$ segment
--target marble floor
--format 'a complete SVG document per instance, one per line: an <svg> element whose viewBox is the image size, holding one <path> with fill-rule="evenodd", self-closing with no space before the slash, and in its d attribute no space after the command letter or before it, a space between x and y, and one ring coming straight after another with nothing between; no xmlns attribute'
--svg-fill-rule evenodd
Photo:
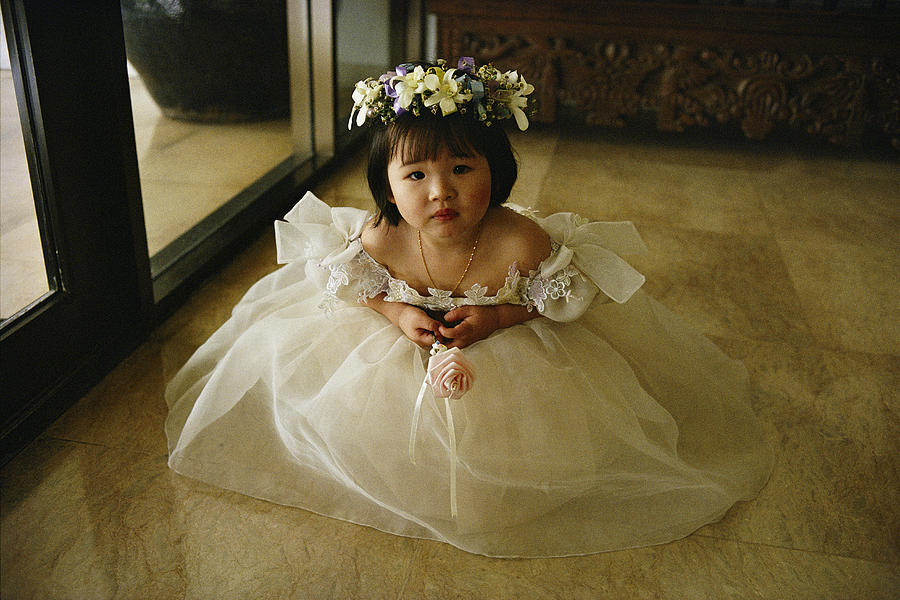
<svg viewBox="0 0 900 600"><path fill-rule="evenodd" d="M216 489L169 472L166 463L164 385L186 359L228 316L232 305L255 280L276 268L273 236L267 232L201 288L141 346L2 471L0 594L4 598L436 598L753 598L850 599L896 598L900 589L900 472L898 426L900 375L900 170L896 161L828 151L814 152L747 144L535 129L514 137L523 169L512 199L545 212L565 208L594 218L634 220L650 251L631 262L647 276L646 289L747 365L757 390L754 406L777 452L773 477L755 501L737 504L720 520L684 539L659 546L564 559L503 560L474 556L440 543L403 538ZM362 163L353 159L313 190L331 204L367 206Z"/></svg>

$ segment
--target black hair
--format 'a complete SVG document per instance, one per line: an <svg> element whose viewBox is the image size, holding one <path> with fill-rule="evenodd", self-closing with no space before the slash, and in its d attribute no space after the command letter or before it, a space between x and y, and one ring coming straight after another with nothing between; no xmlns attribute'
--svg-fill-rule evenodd
<svg viewBox="0 0 900 600"><path fill-rule="evenodd" d="M374 124L370 126L367 178L378 212L375 222L376 227L384 217L393 227L399 224L401 217L396 205L390 202L391 194L386 167L397 154L402 153L404 162L415 162L435 159L443 149L455 156L469 157L476 153L485 157L489 163L491 179L490 206L499 206L507 200L517 177L517 163L510 143L505 131L498 125L486 126L476 120L470 112L459 112L446 116L438 116L424 110L420 117L407 112L388 125Z"/></svg>

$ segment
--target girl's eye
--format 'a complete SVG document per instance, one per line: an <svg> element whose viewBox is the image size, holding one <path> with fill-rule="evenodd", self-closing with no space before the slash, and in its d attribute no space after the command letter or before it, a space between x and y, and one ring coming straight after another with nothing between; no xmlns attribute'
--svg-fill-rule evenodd
<svg viewBox="0 0 900 600"><path fill-rule="evenodd" d="M454 174L459 175L464 174L470 171L471 169L472 168L467 165L458 165L454 167L453 172Z"/></svg>
<svg viewBox="0 0 900 600"><path fill-rule="evenodd" d="M409 174L408 177L413 180L417 181L423 179L424 179L425 175L422 171L416 171Z"/></svg>

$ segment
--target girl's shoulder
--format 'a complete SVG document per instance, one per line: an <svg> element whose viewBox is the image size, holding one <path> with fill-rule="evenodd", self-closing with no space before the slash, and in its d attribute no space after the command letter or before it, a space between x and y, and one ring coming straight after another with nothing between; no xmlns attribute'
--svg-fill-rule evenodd
<svg viewBox="0 0 900 600"><path fill-rule="evenodd" d="M384 219L376 226L373 218L365 226L360 235L360 240L366 253L377 262L389 268L404 258L400 255L405 251L408 241L405 229L401 226L392 226Z"/></svg>
<svg viewBox="0 0 900 600"><path fill-rule="evenodd" d="M491 210L489 219L485 223L486 229L482 237L489 240L492 254L498 258L500 262L508 264L517 263L520 271L526 273L537 268L551 253L551 241L549 236L540 225L531 219L508 208L500 206Z"/></svg>

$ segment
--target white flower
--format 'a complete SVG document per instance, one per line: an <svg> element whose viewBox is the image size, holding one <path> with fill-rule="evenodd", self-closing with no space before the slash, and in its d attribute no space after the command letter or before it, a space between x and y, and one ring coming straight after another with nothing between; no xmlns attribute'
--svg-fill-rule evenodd
<svg viewBox="0 0 900 600"><path fill-rule="evenodd" d="M473 96L468 92L461 92L459 84L453 77L457 69L451 69L443 73L442 78L435 71L440 71L436 69L428 72L425 77L424 83L426 88L433 93L424 101L425 108L438 104L444 117L457 111L457 104L468 102Z"/></svg>
<svg viewBox="0 0 900 600"><path fill-rule="evenodd" d="M426 89L425 86L425 72L422 66L416 66L414 70L404 75L397 75L391 79L394 89L398 95L398 101L400 106L405 109L409 107L413 100L415 95L423 93Z"/></svg>
<svg viewBox="0 0 900 600"><path fill-rule="evenodd" d="M498 78L503 89L497 91L496 100L507 106L507 107L513 115L520 130L524 131L528 128L529 124L527 117L523 110L527 105L527 100L526 96L530 94L534 91L534 86L526 82L524 77L520 77L516 71L507 71Z"/></svg>
<svg viewBox="0 0 900 600"><path fill-rule="evenodd" d="M347 127L352 128L354 121L360 127L370 118L377 118L385 124L391 123L410 109L418 117L420 105L429 109L435 114L446 116L458 112L461 105L469 104L475 118L487 125L513 117L521 130L526 130L529 125L527 114L528 97L535 89L516 71L500 72L491 65L483 65L475 71L473 58L464 57L459 61L466 69L445 69L445 61L438 61L440 66L426 67L419 65L403 64L376 79L368 78L357 83L352 94L354 104Z"/></svg>
<svg viewBox="0 0 900 600"><path fill-rule="evenodd" d="M369 107L379 96L382 90L383 84L376 80L369 79L357 81L352 97L354 104L348 124L348 129L352 128L354 112L356 114L356 122L357 126L362 126L365 121Z"/></svg>

